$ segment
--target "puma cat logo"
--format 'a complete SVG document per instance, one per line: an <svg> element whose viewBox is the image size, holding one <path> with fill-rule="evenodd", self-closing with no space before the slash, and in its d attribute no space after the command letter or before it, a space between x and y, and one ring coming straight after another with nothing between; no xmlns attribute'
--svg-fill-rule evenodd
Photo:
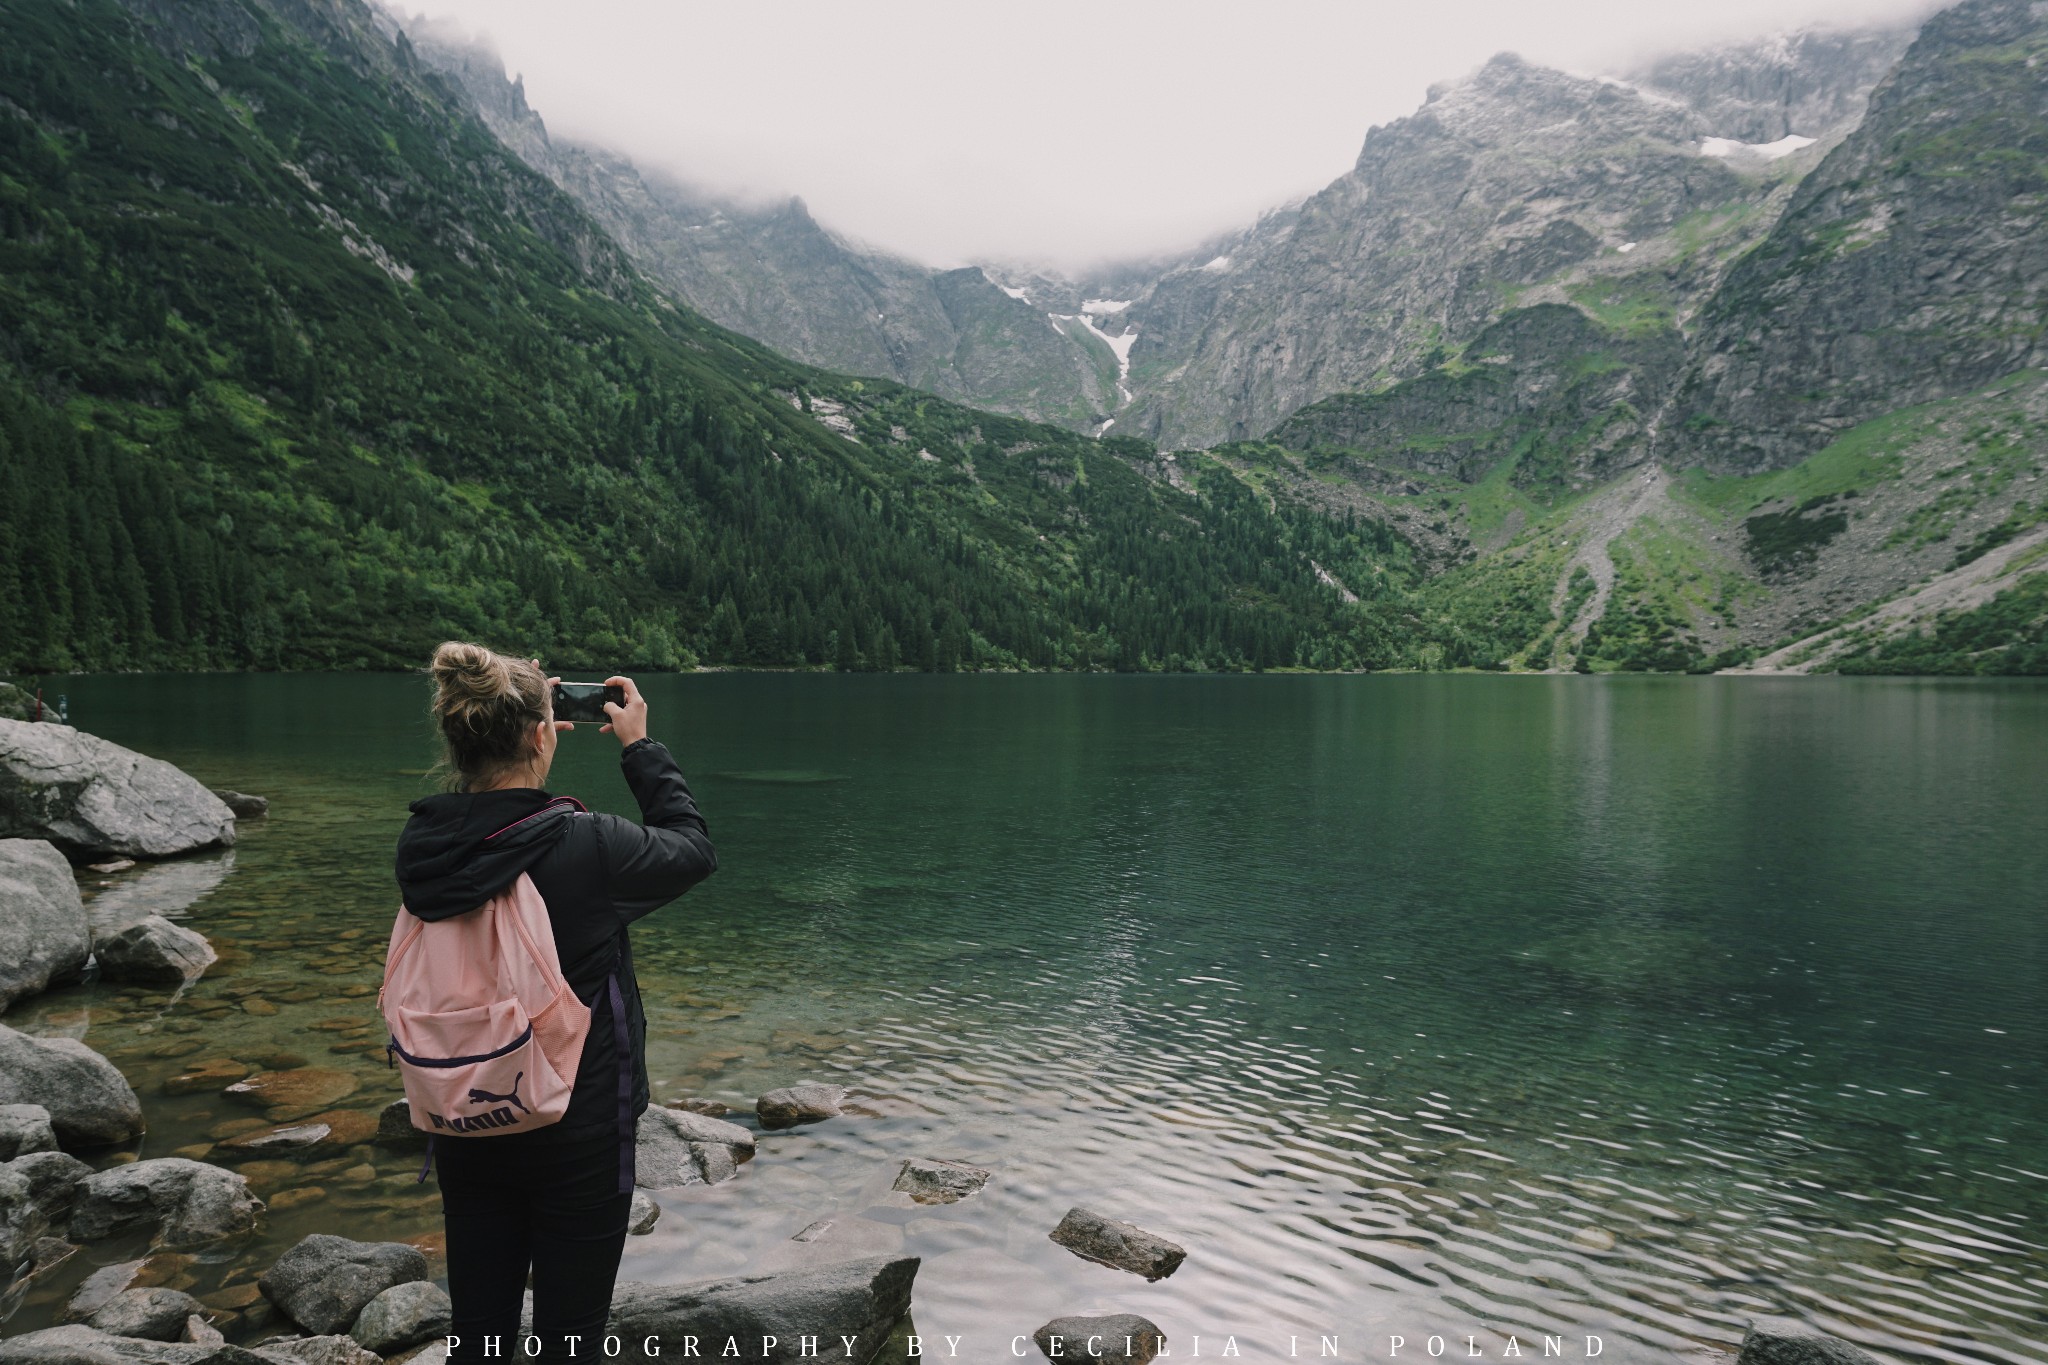
<svg viewBox="0 0 2048 1365"><path fill-rule="evenodd" d="M523 1070L516 1074L513 1090L508 1094L498 1094L475 1088L468 1091L468 1103L502 1103L507 1102L518 1107L521 1111L530 1114L531 1110L520 1099L518 1094L519 1086L523 1078Z"/></svg>

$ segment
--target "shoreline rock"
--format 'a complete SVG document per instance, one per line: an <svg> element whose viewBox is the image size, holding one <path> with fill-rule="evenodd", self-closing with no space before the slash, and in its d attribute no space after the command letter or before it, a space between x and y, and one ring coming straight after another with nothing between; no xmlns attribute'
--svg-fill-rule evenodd
<svg viewBox="0 0 2048 1365"><path fill-rule="evenodd" d="M130 1141L145 1131L139 1099L117 1068L89 1046L70 1038L36 1038L0 1024L0 1104L25 1103L40 1105L48 1111L59 1143L68 1147L112 1146Z"/></svg>
<svg viewBox="0 0 2048 1365"><path fill-rule="evenodd" d="M1086 1260L1137 1274L1152 1282L1171 1275L1185 1259L1185 1248L1133 1225L1074 1206L1049 1235L1051 1239Z"/></svg>
<svg viewBox="0 0 2048 1365"><path fill-rule="evenodd" d="M646 1189L665 1189L697 1184L716 1184L735 1176L738 1165L754 1156L755 1136L742 1126L689 1111L650 1106L641 1116L635 1130L635 1184Z"/></svg>
<svg viewBox="0 0 2048 1365"><path fill-rule="evenodd" d="M348 1335L359 1345L381 1357L414 1347L447 1333L452 1319L452 1304L448 1293L430 1281L414 1281L393 1286L376 1295L359 1313Z"/></svg>
<svg viewBox="0 0 2048 1365"><path fill-rule="evenodd" d="M1752 1321L1746 1331L1736 1365L1882 1365L1876 1357L1841 1339L1826 1335L1802 1323L1789 1320Z"/></svg>
<svg viewBox="0 0 2048 1365"><path fill-rule="evenodd" d="M73 1239L93 1240L128 1231L150 1231L155 1245L170 1248L194 1246L253 1230L264 1204L251 1193L244 1177L225 1168L186 1158L164 1157L116 1166L85 1177L79 1184L78 1203L70 1218Z"/></svg>
<svg viewBox="0 0 2048 1365"><path fill-rule="evenodd" d="M1050 1320L1033 1333L1033 1341L1048 1359L1085 1359L1109 1365L1148 1365L1162 1350L1166 1341L1160 1327L1136 1313L1095 1316L1064 1316Z"/></svg>
<svg viewBox="0 0 2048 1365"><path fill-rule="evenodd" d="M87 916L70 863L53 844L44 839L0 838L0 923L0 1012L19 1000L80 977L92 950Z"/></svg>
<svg viewBox="0 0 2048 1365"><path fill-rule="evenodd" d="M219 957L205 936L153 914L96 939L93 950L103 977L109 980L149 983L181 983L199 978Z"/></svg>
<svg viewBox="0 0 2048 1365"><path fill-rule="evenodd" d="M0 1162L11 1162L19 1156L57 1150L57 1143L49 1112L43 1105L30 1103L0 1104Z"/></svg>
<svg viewBox="0 0 2048 1365"><path fill-rule="evenodd" d="M891 1189L909 1194L916 1203L924 1205L955 1203L981 1190L992 1176L990 1171L964 1162L941 1158L910 1158L903 1162Z"/></svg>
<svg viewBox="0 0 2048 1365"><path fill-rule="evenodd" d="M70 855L91 859L113 856L161 858L235 841L235 816L226 804L182 770L66 725L0 719L0 836L46 839Z"/></svg>
<svg viewBox="0 0 2048 1365"><path fill-rule="evenodd" d="M697 1335L706 1358L717 1358L729 1338L755 1346L748 1358L759 1359L758 1342L764 1336L775 1336L779 1343L765 1359L776 1361L867 1361L909 1309L919 1257L872 1257L781 1273L755 1273L672 1286L627 1282L615 1290L607 1332L619 1335L626 1344L625 1360L657 1359L639 1354L638 1347L651 1337L679 1342L684 1335ZM819 1353L800 1357L800 1337L814 1337ZM847 1353L840 1336L856 1337L854 1351Z"/></svg>
<svg viewBox="0 0 2048 1365"><path fill-rule="evenodd" d="M292 1321L317 1336L348 1332L364 1309L383 1292L395 1286L428 1279L426 1258L417 1248L401 1243L367 1243L327 1234L311 1234L297 1243L257 1280L261 1293Z"/></svg>
<svg viewBox="0 0 2048 1365"><path fill-rule="evenodd" d="M203 1315L205 1310L198 1300L181 1291L163 1287L126 1289L115 1295L86 1319L86 1325L113 1336L139 1338L166 1342L180 1339L190 1318Z"/></svg>
<svg viewBox="0 0 2048 1365"><path fill-rule="evenodd" d="M765 1129L778 1130L839 1115L847 1090L842 1086L808 1083L772 1090L763 1094L756 1101L757 1117Z"/></svg>

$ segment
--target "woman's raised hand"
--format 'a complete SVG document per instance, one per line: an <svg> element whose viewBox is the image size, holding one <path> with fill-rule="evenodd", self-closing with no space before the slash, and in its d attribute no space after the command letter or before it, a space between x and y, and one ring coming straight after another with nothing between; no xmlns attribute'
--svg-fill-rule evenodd
<svg viewBox="0 0 2048 1365"><path fill-rule="evenodd" d="M625 706L607 700L603 709L612 719L603 727L601 732L614 734L624 747L648 736L647 705L633 680L623 676L613 676L605 679L606 686L621 686L626 698Z"/></svg>

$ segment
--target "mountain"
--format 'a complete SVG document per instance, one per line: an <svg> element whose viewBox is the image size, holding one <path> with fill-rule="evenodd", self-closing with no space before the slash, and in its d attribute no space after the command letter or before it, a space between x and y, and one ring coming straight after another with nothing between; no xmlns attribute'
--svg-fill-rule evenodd
<svg viewBox="0 0 2048 1365"><path fill-rule="evenodd" d="M1869 112L1799 181L1773 192L1782 206L1720 268L1699 270L1692 300L1639 276L1648 309L1604 308L1586 296L1516 308L1414 377L1302 407L1263 439L1218 447L1213 456L1281 496L1399 525L1438 572L1419 596L1453 619L1489 602L1517 667L1985 672L2048 672L2048 364L2041 353L2042 249L2048 12L2019 0L1968 0L1932 18L1869 99Z"/></svg>
<svg viewBox="0 0 2048 1365"><path fill-rule="evenodd" d="M1697 362L1676 405L1669 448L1674 459L1738 471L1782 467L1822 448L1846 429L1902 406L1967 393L2016 370L2048 363L2048 218L2048 78L2048 21L2029 0L1974 0L1933 16L1895 71L1874 91L1863 123L1800 186L1764 241L1736 265L1696 323Z"/></svg>
<svg viewBox="0 0 2048 1365"><path fill-rule="evenodd" d="M1805 32L1657 60L1623 79L1574 77L1503 54L1467 79L1436 87L1418 113L1371 132L1353 170L1316 195L1179 256L1107 266L1073 277L992 264L940 272L844 241L817 223L799 201L753 208L690 189L596 148L555 142L491 51L424 19L398 20L426 61L455 78L508 147L577 198L652 276L705 315L805 361L853 373L885 375L946 396L1096 434L1113 429L1182 449L1263 436L1298 409L1337 393L1372 390L1420 373L1520 305L1558 301L1610 314L1687 316L1713 288L1719 269L1771 227L1794 182L1860 118L1865 98L1912 37L1907 31Z"/></svg>
<svg viewBox="0 0 2048 1365"><path fill-rule="evenodd" d="M1913 40L1914 29L1839 30L1809 30L1771 35L1753 42L1665 54L1624 74L1630 84L1677 99L1700 115L1719 137L1744 144L1769 145L1793 135L1826 140L1848 131L1862 120L1868 95L1888 73Z"/></svg>
<svg viewBox="0 0 2048 1365"><path fill-rule="evenodd" d="M442 24L379 14L392 33L402 29L425 63L458 81L487 125L521 159L573 196L649 275L702 315L806 362L849 374L883 376L985 408L1092 431L1117 407L1118 362L1110 346L1083 322L1078 300L1053 312L1001 286L979 267L936 270L846 241L818 224L799 198L761 208L705 193L600 148L555 140L493 51Z"/></svg>
<svg viewBox="0 0 2048 1365"><path fill-rule="evenodd" d="M790 361L679 306L579 203L507 150L460 91L358 0L0 0L0 448L0 669L412 667L444 636L480 636L576 667L715 663L856 668L1349 666L1401 661L1406 543L1385 530L1264 503L1210 465L1163 472L1152 449L974 411L887 381L852 379ZM1383 601L1333 588L1330 565L1354 578L1385 574Z"/></svg>

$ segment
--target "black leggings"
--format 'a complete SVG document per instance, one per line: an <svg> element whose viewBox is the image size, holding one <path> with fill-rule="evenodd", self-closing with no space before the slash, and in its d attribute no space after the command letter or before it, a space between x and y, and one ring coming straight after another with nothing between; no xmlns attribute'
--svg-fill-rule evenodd
<svg viewBox="0 0 2048 1365"><path fill-rule="evenodd" d="M449 1354L451 1361L603 1361L602 1338L627 1229L631 1195L619 1193L620 1144L608 1131L590 1139L536 1143L513 1137L440 1137L432 1144L444 1211L452 1318L450 1335L459 1339ZM529 1269L532 1273L537 1354L527 1354L517 1334Z"/></svg>

